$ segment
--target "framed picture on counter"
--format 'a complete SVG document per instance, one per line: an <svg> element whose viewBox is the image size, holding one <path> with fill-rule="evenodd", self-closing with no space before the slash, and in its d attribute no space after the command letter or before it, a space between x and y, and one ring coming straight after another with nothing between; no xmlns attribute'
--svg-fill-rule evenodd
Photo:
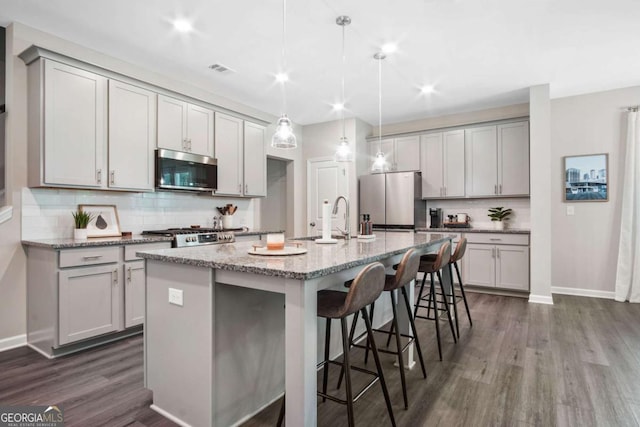
<svg viewBox="0 0 640 427"><path fill-rule="evenodd" d="M608 201L608 154L604 154L600 154L573 156L568 156L564 157L564 179L565 183L564 188L564 202L592 201L599 201L604 202Z"/></svg>
<svg viewBox="0 0 640 427"><path fill-rule="evenodd" d="M87 237L117 237L121 236L117 207L114 205L79 205L79 210L91 214L92 218L87 227Z"/></svg>

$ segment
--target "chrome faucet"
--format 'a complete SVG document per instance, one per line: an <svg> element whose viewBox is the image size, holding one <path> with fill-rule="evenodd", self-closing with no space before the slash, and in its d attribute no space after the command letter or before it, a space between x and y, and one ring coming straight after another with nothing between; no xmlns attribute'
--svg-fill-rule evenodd
<svg viewBox="0 0 640 427"><path fill-rule="evenodd" d="M342 198L345 202L346 207L345 220L345 230L343 231L338 228L338 229L342 234L345 240L349 240L351 238L350 227L349 204L348 199L344 196L340 195L335 200L332 212L333 215L336 215L338 211L338 203Z"/></svg>

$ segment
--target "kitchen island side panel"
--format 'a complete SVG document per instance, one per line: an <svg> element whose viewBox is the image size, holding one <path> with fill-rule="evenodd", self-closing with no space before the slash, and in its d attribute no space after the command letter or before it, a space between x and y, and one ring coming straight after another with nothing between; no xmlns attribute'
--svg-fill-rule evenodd
<svg viewBox="0 0 640 427"><path fill-rule="evenodd" d="M187 424L195 426L212 426L211 412L212 404L213 365L213 308L215 304L215 289L212 285L213 281L212 269L147 260L145 343L146 386L154 392L153 408ZM182 292L183 306L169 303L169 287Z"/></svg>

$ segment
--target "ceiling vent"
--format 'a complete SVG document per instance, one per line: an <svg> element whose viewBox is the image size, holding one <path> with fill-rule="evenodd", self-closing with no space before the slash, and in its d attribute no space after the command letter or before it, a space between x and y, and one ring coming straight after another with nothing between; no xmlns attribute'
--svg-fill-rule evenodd
<svg viewBox="0 0 640 427"><path fill-rule="evenodd" d="M236 71L224 65L219 63L214 63L216 64L209 65L208 68L219 73L224 74L230 74L235 72Z"/></svg>

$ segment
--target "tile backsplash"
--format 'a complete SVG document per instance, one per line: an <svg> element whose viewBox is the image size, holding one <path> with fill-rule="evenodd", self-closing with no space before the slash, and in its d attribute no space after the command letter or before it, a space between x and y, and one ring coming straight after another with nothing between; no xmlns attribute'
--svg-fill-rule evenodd
<svg viewBox="0 0 640 427"><path fill-rule="evenodd" d="M499 207L510 208L514 211L510 218L508 224L508 228L526 229L530 228L530 198L497 198L493 199L467 199L445 200L427 200L427 220L429 223L428 208L441 208L443 213L443 221L447 219L447 215L454 215L458 213L467 213L471 218L471 227L478 228L492 228L493 224L488 216L488 209L491 207Z"/></svg>
<svg viewBox="0 0 640 427"><path fill-rule="evenodd" d="M117 207L121 230L138 234L144 230L161 229L199 225L203 227L212 227L213 217L219 215L216 207L231 203L238 206L237 212L233 215L234 227L246 226L252 229L260 224L254 224L254 199L227 198L169 192L136 193L55 189L38 189L22 188L22 239L28 240L39 239L67 238L72 236L74 228L72 214L80 204L113 205Z"/></svg>

